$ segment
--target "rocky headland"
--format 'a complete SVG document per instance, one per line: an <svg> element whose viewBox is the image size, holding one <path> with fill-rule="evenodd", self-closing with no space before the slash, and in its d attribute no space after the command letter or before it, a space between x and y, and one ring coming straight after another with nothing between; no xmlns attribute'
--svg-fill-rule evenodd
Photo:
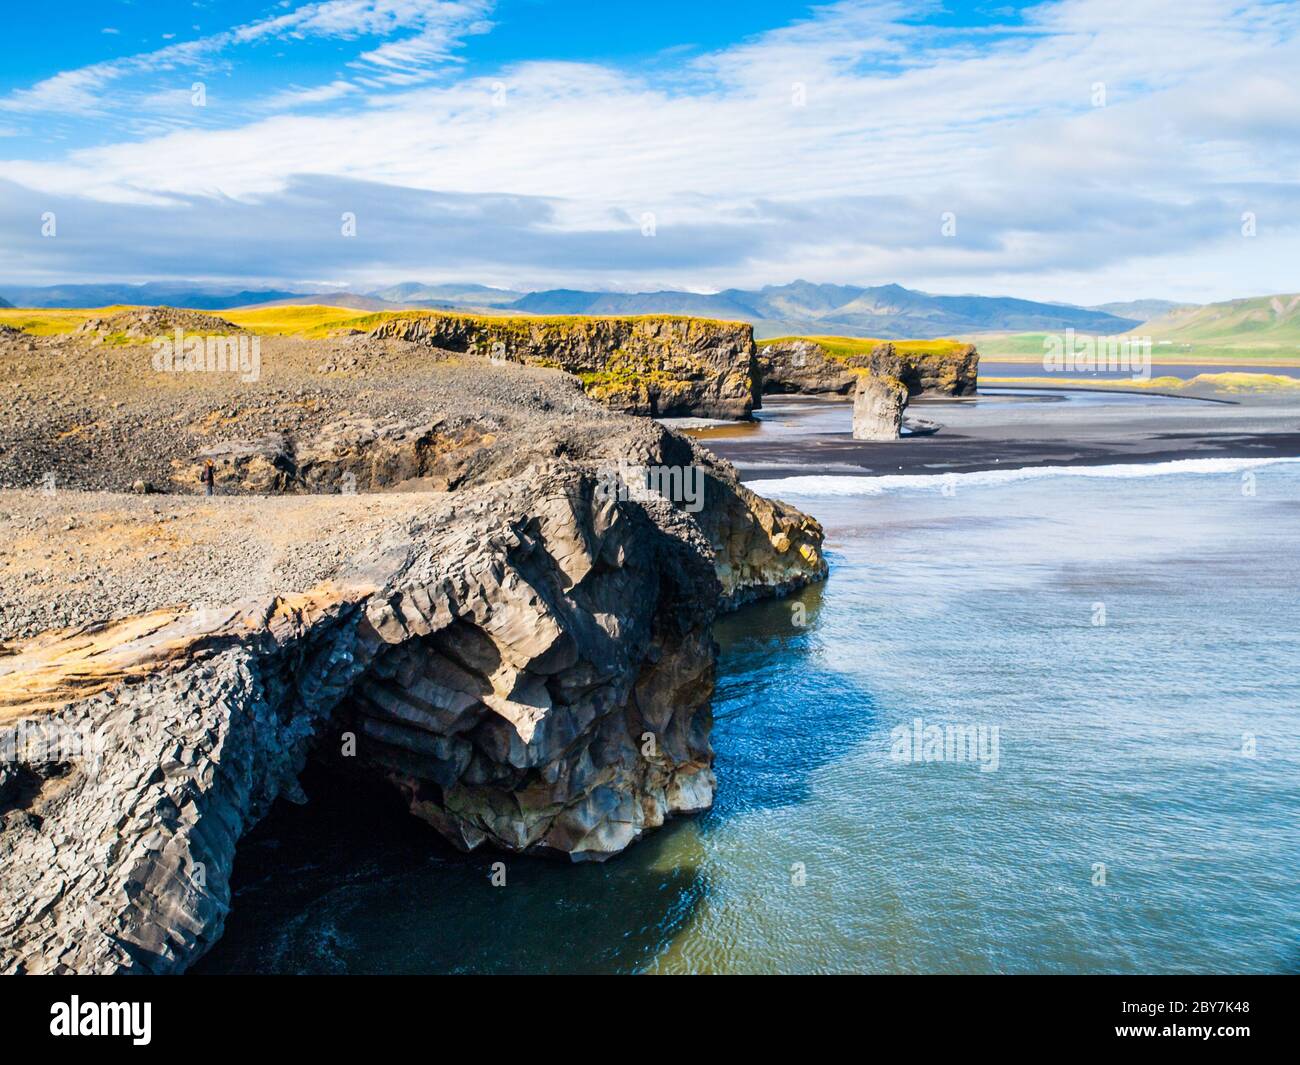
<svg viewBox="0 0 1300 1065"><path fill-rule="evenodd" d="M747 417L759 403L752 327L747 324L673 316L599 317L482 317L426 312L389 317L370 330L372 336L425 344L440 350L472 353L495 360L564 370L577 376L592 399L619 411L658 417L697 416L734 419Z"/></svg>
<svg viewBox="0 0 1300 1065"><path fill-rule="evenodd" d="M763 393L818 395L851 395L861 374L894 379L904 386L909 396L967 396L976 393L979 359L975 346L954 341L889 341L836 337L794 337L760 341L756 358Z"/></svg>
<svg viewBox="0 0 1300 1065"><path fill-rule="evenodd" d="M178 972L219 938L230 903L229 877L238 841L278 797L298 798L298 776L308 761L398 790L411 812L460 849L603 860L673 816L707 809L714 793L709 738L715 652L709 629L716 614L753 598L787 592L825 575L820 526L810 517L742 487L730 465L659 423L610 409L588 381L522 355L392 324L329 338L261 337L258 373L158 370L150 344L154 330L205 326L157 314L148 322L110 317L76 334L0 336L0 372L9 403L0 413L0 864L0 972ZM721 341L710 325L655 332L616 323L583 331L573 344L663 345L664 358L704 359L721 345L743 362L746 333ZM756 379L741 372L742 384L709 393L744 406ZM204 497L200 477L211 461L216 495Z"/></svg>

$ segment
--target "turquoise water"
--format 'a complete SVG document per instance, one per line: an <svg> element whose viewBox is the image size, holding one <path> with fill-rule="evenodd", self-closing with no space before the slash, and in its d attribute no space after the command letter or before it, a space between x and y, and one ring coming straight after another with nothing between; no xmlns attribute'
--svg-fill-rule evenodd
<svg viewBox="0 0 1300 1065"><path fill-rule="evenodd" d="M832 579L796 600L754 606L723 621L716 711L717 807L705 816L673 824L604 866L573 866L511 858L505 888L488 883L489 856L457 856L412 820L316 785L313 805L278 810L242 849L228 932L198 971L401 972L1298 972L1300 963L1300 464L1210 463L920 478L792 480L760 486L817 515L827 528ZM899 727L910 744L916 719L925 725L983 726L973 761L903 760Z"/></svg>

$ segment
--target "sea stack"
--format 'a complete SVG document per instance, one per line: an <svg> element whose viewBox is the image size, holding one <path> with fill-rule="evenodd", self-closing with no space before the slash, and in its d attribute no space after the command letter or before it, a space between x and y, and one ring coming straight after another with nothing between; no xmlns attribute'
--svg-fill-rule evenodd
<svg viewBox="0 0 1300 1065"><path fill-rule="evenodd" d="M852 435L857 440L895 440L900 439L903 411L907 403L908 393L906 386L896 378L877 376L870 374L859 374L854 393L853 421Z"/></svg>

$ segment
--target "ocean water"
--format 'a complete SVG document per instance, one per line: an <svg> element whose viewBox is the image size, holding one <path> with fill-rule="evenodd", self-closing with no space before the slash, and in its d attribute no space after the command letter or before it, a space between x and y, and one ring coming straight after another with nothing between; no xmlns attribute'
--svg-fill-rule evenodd
<svg viewBox="0 0 1300 1065"><path fill-rule="evenodd" d="M832 578L792 600L757 605L723 620L716 710L717 806L707 815L674 823L603 866L578 866L508 857L506 887L489 883L492 855L458 856L402 812L314 781L312 805L279 808L242 847L227 933L198 972L1298 972L1300 961L1300 462L1211 461L919 478L797 478L754 485L812 512L826 525ZM959 725L970 744L925 742Z"/></svg>

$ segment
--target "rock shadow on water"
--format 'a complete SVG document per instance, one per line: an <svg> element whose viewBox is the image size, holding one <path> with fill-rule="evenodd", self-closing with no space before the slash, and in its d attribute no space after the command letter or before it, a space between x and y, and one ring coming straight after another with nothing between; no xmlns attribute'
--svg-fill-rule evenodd
<svg viewBox="0 0 1300 1065"><path fill-rule="evenodd" d="M718 685L715 693L713 742L718 785L713 809L700 820L704 831L737 814L801 804L809 799L813 773L844 755L875 726L875 698L856 679L829 668L824 660L820 629L825 585L816 583L787 598L763 601L720 620L713 630L720 647Z"/></svg>
<svg viewBox="0 0 1300 1065"><path fill-rule="evenodd" d="M408 813L398 798L378 788L363 788L328 771L312 767L302 781L311 801L299 807L283 801L241 843L232 878L233 900L224 935L192 973L398 974L437 973L613 973L637 971L689 916L706 889L690 834L677 840L679 823L648 837L624 855L603 864L579 864L486 851L462 855ZM494 862L504 864L505 886L493 885Z"/></svg>

